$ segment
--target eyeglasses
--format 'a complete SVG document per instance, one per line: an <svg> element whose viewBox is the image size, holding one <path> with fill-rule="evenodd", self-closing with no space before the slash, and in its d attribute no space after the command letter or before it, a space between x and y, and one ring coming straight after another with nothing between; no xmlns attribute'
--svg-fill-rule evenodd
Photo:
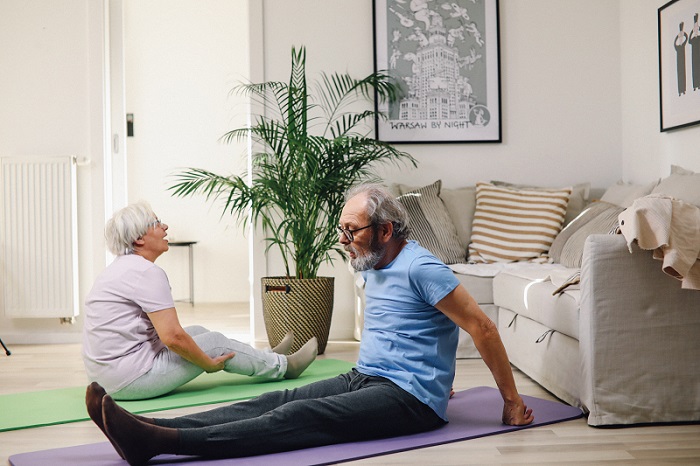
<svg viewBox="0 0 700 466"><path fill-rule="evenodd" d="M361 230L363 230L371 227L375 225L373 223L366 226L352 230L348 229L345 229L340 226L336 226L339 233L342 233L349 242L353 242L354 240L354 236L353 234Z"/></svg>
<svg viewBox="0 0 700 466"><path fill-rule="evenodd" d="M148 224L148 228L150 229L151 227L155 228L160 226L163 222L159 219L156 218L156 220Z"/></svg>

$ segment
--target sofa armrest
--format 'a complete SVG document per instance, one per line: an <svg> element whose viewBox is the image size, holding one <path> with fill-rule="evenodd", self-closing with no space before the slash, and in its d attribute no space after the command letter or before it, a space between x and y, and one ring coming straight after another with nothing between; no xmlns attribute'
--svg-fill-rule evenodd
<svg viewBox="0 0 700 466"><path fill-rule="evenodd" d="M633 242L631 254L622 235L591 235L587 240L584 249L581 273L580 350L582 369L582 403L590 412L588 423L595 426L604 425L689 421L700 421L700 319L700 291L682 289L679 281L663 273L660 261L653 259L650 251L640 250Z"/></svg>

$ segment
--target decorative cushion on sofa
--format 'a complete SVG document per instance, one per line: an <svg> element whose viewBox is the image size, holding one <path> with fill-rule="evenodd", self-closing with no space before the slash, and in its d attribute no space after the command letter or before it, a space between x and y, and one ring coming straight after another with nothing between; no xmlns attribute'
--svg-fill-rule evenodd
<svg viewBox="0 0 700 466"><path fill-rule="evenodd" d="M645 184L637 184L627 183L620 180L615 184L611 186L605 191L600 200L612 204L626 208L631 206L635 199L646 196L651 193L653 189L658 185L658 180Z"/></svg>
<svg viewBox="0 0 700 466"><path fill-rule="evenodd" d="M590 182L576 184L572 187L572 191L567 208L564 225L567 225L583 211L589 203L591 184ZM551 190L552 188L541 187L537 186L515 184L502 181L492 180L491 183L497 186L501 186L516 189L526 189Z"/></svg>
<svg viewBox="0 0 700 466"><path fill-rule="evenodd" d="M465 258L471 235L472 222L476 205L476 190L475 186L454 189L441 189L440 195L456 229L460 244L465 252Z"/></svg>
<svg viewBox="0 0 700 466"><path fill-rule="evenodd" d="M700 173L696 173L681 167L673 165L671 168L671 175L661 180L657 186L650 192L653 194L659 193L668 195L680 200L693 204L700 207Z"/></svg>
<svg viewBox="0 0 700 466"><path fill-rule="evenodd" d="M451 218L461 245L465 252L465 257L471 234L472 221L475 209L476 200L475 193L476 189L474 185L458 188L440 188L439 196L442 200ZM392 184L392 192L398 191L397 197L402 194L416 190L418 187L401 184Z"/></svg>
<svg viewBox="0 0 700 466"><path fill-rule="evenodd" d="M403 194L397 198L404 206L408 212L412 232L409 238L417 240L423 247L432 252L435 256L446 264L465 262L465 250L461 245L454 225L445 206L439 196L441 185L441 179L432 184Z"/></svg>
<svg viewBox="0 0 700 466"><path fill-rule="evenodd" d="M496 186L490 183L480 182L476 184L476 209L472 226L472 234L468 257L470 262L510 262L531 260L538 258L548 251L554 239L561 230L572 188L546 190L542 189L516 189Z"/></svg>
<svg viewBox="0 0 700 466"><path fill-rule="evenodd" d="M607 234L617 226L619 215L625 208L603 201L593 203L560 232L552 244L548 256L555 262L570 268L581 268L583 249L586 240L590 234Z"/></svg>

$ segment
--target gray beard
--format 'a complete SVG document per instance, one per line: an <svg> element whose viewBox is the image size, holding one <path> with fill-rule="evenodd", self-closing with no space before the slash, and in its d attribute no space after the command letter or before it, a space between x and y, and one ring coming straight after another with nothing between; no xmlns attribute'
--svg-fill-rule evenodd
<svg viewBox="0 0 700 466"><path fill-rule="evenodd" d="M382 255L382 251L372 251L363 255L351 260L351 265L355 270L359 272L369 270L374 268L378 263L381 259Z"/></svg>
<svg viewBox="0 0 700 466"><path fill-rule="evenodd" d="M373 236L369 246L370 251L361 256L351 245L346 246L346 250L352 250L358 256L354 259L351 259L351 266L358 272L369 270L374 268L382 258L385 252L386 248L379 244L376 234Z"/></svg>

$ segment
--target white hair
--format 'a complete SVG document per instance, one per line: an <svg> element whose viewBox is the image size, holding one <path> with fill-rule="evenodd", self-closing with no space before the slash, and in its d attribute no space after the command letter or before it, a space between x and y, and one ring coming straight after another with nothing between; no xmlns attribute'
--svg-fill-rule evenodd
<svg viewBox="0 0 700 466"><path fill-rule="evenodd" d="M371 222L375 224L393 223L393 232L392 237L399 239L407 239L411 232L408 215L402 203L395 198L384 186L377 184L366 183L353 186L345 193L345 201L360 194L365 194L367 198L367 213Z"/></svg>
<svg viewBox="0 0 700 466"><path fill-rule="evenodd" d="M106 224L105 229L105 234L106 244L111 253L118 256L134 253L134 242L139 238L146 234L150 225L158 219L148 203L144 201L140 201L118 210Z"/></svg>

